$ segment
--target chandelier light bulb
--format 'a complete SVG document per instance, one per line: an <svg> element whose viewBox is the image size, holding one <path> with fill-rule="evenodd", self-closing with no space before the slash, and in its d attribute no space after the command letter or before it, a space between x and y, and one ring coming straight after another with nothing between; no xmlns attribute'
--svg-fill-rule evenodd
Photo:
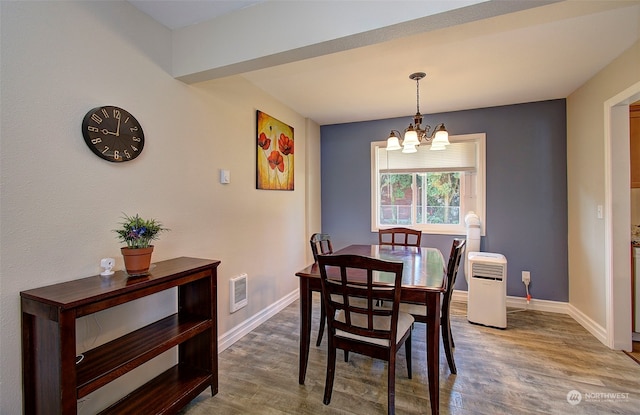
<svg viewBox="0 0 640 415"><path fill-rule="evenodd" d="M398 137L396 136L392 133L387 140L387 144L386 149L388 151L398 150L402 148L400 146Z"/></svg>
<svg viewBox="0 0 640 415"><path fill-rule="evenodd" d="M416 153L417 151L416 146L414 145L408 144L410 145L404 144L403 147L402 153Z"/></svg>
<svg viewBox="0 0 640 415"><path fill-rule="evenodd" d="M411 125L410 126L405 133L404 138L403 145L406 146L410 145L415 146L420 144L417 133L413 128Z"/></svg>
<svg viewBox="0 0 640 415"><path fill-rule="evenodd" d="M432 144L441 144L445 146L449 145L450 143L448 139L448 133L444 125L445 124L442 124L436 129L434 138L432 142Z"/></svg>

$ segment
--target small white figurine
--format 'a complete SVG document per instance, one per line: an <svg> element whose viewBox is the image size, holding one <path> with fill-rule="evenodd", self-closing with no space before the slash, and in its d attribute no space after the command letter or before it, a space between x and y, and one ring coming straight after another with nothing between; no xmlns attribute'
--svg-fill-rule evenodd
<svg viewBox="0 0 640 415"><path fill-rule="evenodd" d="M114 258L102 258L101 261L100 266L105 270L99 275L104 276L109 276L114 274L114 271L112 270L114 266L115 262Z"/></svg>

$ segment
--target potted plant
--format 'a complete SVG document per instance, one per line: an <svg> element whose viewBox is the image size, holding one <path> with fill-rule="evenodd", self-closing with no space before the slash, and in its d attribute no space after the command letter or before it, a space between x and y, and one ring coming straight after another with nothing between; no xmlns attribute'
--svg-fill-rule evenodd
<svg viewBox="0 0 640 415"><path fill-rule="evenodd" d="M149 269L151 261L151 257L154 247L151 242L158 239L161 232L170 230L163 227L162 223L154 219L143 219L138 214L131 216L124 214L120 229L113 229L117 234L120 241L125 243L126 247L121 247L121 252L123 256L126 270L129 275L142 275L147 273Z"/></svg>

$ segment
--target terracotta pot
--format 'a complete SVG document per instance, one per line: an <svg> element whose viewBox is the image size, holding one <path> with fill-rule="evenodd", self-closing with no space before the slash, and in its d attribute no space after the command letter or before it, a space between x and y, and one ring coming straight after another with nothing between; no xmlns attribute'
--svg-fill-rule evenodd
<svg viewBox="0 0 640 415"><path fill-rule="evenodd" d="M132 248L124 247L120 249L123 256L126 270L129 275L139 275L147 273L150 267L152 254L154 247L150 246L146 248Z"/></svg>

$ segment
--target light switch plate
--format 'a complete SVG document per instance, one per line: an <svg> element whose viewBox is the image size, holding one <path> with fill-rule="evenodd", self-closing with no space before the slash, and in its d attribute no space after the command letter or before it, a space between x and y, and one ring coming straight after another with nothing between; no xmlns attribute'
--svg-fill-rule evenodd
<svg viewBox="0 0 640 415"><path fill-rule="evenodd" d="M220 183L223 184L229 184L230 182L230 172L231 171L222 169L221 171L220 169Z"/></svg>

